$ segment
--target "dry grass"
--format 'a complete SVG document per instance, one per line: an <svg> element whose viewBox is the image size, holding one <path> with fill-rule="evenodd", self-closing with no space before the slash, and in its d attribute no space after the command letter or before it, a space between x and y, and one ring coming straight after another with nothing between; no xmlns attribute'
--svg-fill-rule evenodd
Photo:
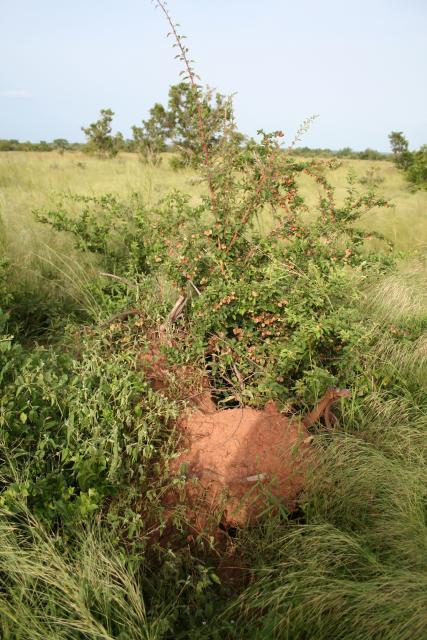
<svg viewBox="0 0 427 640"><path fill-rule="evenodd" d="M158 167L151 167L140 162L136 155L124 154L113 160L103 160L76 152L62 155L58 153L14 152L0 153L0 211L2 243L7 257L20 273L21 280L24 275L30 279L40 270L40 261L57 264L61 262L54 254L58 253L65 259L69 258L73 263L77 257L72 250L70 242L62 236L35 222L32 211L37 208L51 205L58 194L70 192L86 195L97 195L111 192L124 197L133 192L141 192L147 204L153 204L172 189L180 188L193 193L195 198L203 189L192 181L193 175L185 170L177 174L170 169L167 160Z"/></svg>
<svg viewBox="0 0 427 640"><path fill-rule="evenodd" d="M112 160L103 160L77 152L68 153L4 152L0 154L0 210L9 254L22 266L22 260L46 245L59 249L58 240L45 228L41 227L34 222L32 212L34 208L49 205L56 194L66 192L90 195L97 195L109 192L124 196L136 191L141 193L148 205L153 204L173 189L185 190L197 199L204 191L204 187L191 170L175 172L170 169L167 156L158 168L142 164L134 154L123 154ZM343 162L341 167L330 173L328 177L336 188L338 201L345 197L346 177L349 169L353 169L360 176L364 176L373 167L383 181L379 186L379 192L391 201L392 209L374 213L369 221L369 226L383 232L395 242L398 249L407 250L427 248L427 191L410 192L403 177L390 162L380 161L349 160ZM303 191L309 204L316 204L318 189L311 179L302 178Z"/></svg>

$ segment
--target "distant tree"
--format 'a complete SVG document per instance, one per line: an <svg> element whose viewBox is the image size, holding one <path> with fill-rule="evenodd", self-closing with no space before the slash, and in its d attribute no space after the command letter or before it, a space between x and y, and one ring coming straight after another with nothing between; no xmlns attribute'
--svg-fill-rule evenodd
<svg viewBox="0 0 427 640"><path fill-rule="evenodd" d="M142 126L133 126L132 130L136 147L144 159L157 161L159 154L166 149L168 144L172 145L180 154L179 165L197 163L204 152L203 145L200 138L199 121L200 115L198 105L200 105L205 135L205 143L208 151L221 140L225 127L238 144L243 144L245 137L234 129L234 123L233 113L230 101L223 95L209 88L203 89L199 86L192 86L188 83L182 82L170 87L168 97L168 108L157 102L150 110L150 118L142 122Z"/></svg>
<svg viewBox="0 0 427 640"><path fill-rule="evenodd" d="M427 188L427 145L422 145L420 149L412 154L412 161L406 172L408 180L414 185L421 188Z"/></svg>
<svg viewBox="0 0 427 640"><path fill-rule="evenodd" d="M0 141L0 151L12 151L19 150L20 148L20 144L18 140L14 139L3 139L1 140Z"/></svg>
<svg viewBox="0 0 427 640"><path fill-rule="evenodd" d="M373 149L368 148L363 151L357 153L358 158L368 160L377 160L386 159L387 157L385 154L380 152Z"/></svg>
<svg viewBox="0 0 427 640"><path fill-rule="evenodd" d="M394 158L394 161L397 167L404 170L408 169L412 162L412 155L409 151L409 144L406 138L404 137L403 132L392 132L389 134L389 138Z"/></svg>
<svg viewBox="0 0 427 640"><path fill-rule="evenodd" d="M352 158L354 155L354 151L349 147L345 147L341 149L340 149L336 152L336 156L339 157L343 157Z"/></svg>
<svg viewBox="0 0 427 640"><path fill-rule="evenodd" d="M166 140L170 138L173 127L173 121L171 113L166 110L160 103L156 103L150 110L150 119L142 121L142 127L132 126L133 139L135 144L135 149L139 152L142 159L148 162L157 163L161 160L159 154L167 149Z"/></svg>
<svg viewBox="0 0 427 640"><path fill-rule="evenodd" d="M121 132L117 132L113 138L114 154L112 155L116 155L117 153L125 148L125 140L123 135Z"/></svg>
<svg viewBox="0 0 427 640"><path fill-rule="evenodd" d="M115 113L110 109L101 109L100 113L101 117L95 122L86 127L82 127L82 130L85 134L87 138L87 151L96 153L101 157L115 157L122 146L123 142L123 136L119 133L114 136L112 134L112 121Z"/></svg>
<svg viewBox="0 0 427 640"><path fill-rule="evenodd" d="M170 87L168 103L170 120L172 124L171 133L171 139L181 152L184 161L197 162L203 152L199 131L199 114L197 106L198 100L201 106L204 127L206 135L206 146L208 150L218 143L222 136L225 127L232 127L234 118L231 103L225 96L208 88L204 90L199 86L193 87L189 84L183 82Z"/></svg>
<svg viewBox="0 0 427 640"><path fill-rule="evenodd" d="M63 154L65 150L69 149L70 148L70 144L67 139L60 138L58 139L54 139L52 143L53 149L59 151L60 154Z"/></svg>
<svg viewBox="0 0 427 640"><path fill-rule="evenodd" d="M392 132L389 136L396 166L404 171L407 179L415 188L427 188L427 145L422 145L419 150L412 152L409 151L409 145L407 140L404 136L402 132Z"/></svg>
<svg viewBox="0 0 427 640"><path fill-rule="evenodd" d="M53 140L52 144L55 149L67 149L71 146L67 139L62 138L58 138Z"/></svg>

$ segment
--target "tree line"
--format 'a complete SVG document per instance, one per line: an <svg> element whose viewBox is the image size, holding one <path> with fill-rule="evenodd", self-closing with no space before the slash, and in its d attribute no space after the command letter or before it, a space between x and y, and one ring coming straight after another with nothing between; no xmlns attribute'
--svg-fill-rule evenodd
<svg viewBox="0 0 427 640"><path fill-rule="evenodd" d="M49 142L21 142L15 139L0 139L0 151L67 151L80 150L106 158L115 156L121 151L137 153L143 161L155 164L160 162L162 153L166 151L176 152L171 161L174 168L187 165L197 165L202 155L222 143L225 138L230 142L230 133L234 142L241 146L251 145L254 141L237 130L231 101L224 95L211 89L180 82L169 88L167 106L156 102L149 111L148 117L139 124L132 126L132 138L126 138L119 132L113 134L113 120L115 113L109 108L101 110L99 119L82 129L86 137L86 143L70 142L62 137ZM305 157L334 157L346 159L381 160L393 160L398 168L402 170L410 183L418 187L425 187L427 183L427 144L413 152L409 151L409 144L402 132L392 131L389 136L392 153L386 153L368 148L362 151L356 151L349 147L336 150L325 148L296 147L291 150L293 155ZM199 135L198 120L203 117L206 139L202 142ZM227 131L227 136L222 135Z"/></svg>

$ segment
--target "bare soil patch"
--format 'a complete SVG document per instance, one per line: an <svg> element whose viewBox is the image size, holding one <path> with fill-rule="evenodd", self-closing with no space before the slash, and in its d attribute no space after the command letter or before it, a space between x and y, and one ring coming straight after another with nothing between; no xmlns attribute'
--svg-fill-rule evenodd
<svg viewBox="0 0 427 640"><path fill-rule="evenodd" d="M217 525L221 522L229 526L244 526L254 521L271 502L280 501L290 510L294 509L298 495L304 487L304 477L312 454L309 435L304 425L296 419L288 419L280 413L274 403L270 403L262 410L246 407L208 412L198 409L181 418L180 427L184 436L183 446L187 449L173 462L172 472L186 474L185 499L189 509L189 517L195 529L200 531L207 527L212 518Z"/></svg>

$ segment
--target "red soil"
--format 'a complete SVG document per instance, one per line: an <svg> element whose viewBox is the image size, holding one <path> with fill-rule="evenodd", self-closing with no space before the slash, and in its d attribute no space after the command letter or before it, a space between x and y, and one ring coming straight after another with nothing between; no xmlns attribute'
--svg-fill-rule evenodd
<svg viewBox="0 0 427 640"><path fill-rule="evenodd" d="M174 462L172 472L177 473L184 468L186 477L185 488L185 502L190 507L189 518L197 532L209 526L210 515L213 519L212 524L238 525L243 526L255 520L271 501L280 501L290 510L294 509L297 496L304 487L304 478L312 452L308 456L310 439L306 429L298 420L288 419L280 413L274 403L270 403L262 410L243 408L206 412L197 410L182 418L180 425L184 435L184 446L188 447Z"/></svg>
<svg viewBox="0 0 427 640"><path fill-rule="evenodd" d="M140 364L155 389L174 399L185 400L192 409L180 417L176 424L183 435L183 451L170 466L171 473L182 480L177 486L181 488L169 492L165 499L166 506L180 505L186 510L188 522L196 532L216 529L219 524L243 526L256 520L269 506L282 504L289 510L294 510L298 496L304 488L306 475L315 458L307 428L323 417L327 428L331 426L331 405L340 398L350 395L348 390L330 389L311 412L303 420L296 417L288 418L281 414L273 402L268 403L262 411L247 407L224 410L218 410L211 397L208 379L203 373L189 366L168 364L166 356L161 352L161 345L167 344L166 335L149 336L147 352L140 354Z"/></svg>

